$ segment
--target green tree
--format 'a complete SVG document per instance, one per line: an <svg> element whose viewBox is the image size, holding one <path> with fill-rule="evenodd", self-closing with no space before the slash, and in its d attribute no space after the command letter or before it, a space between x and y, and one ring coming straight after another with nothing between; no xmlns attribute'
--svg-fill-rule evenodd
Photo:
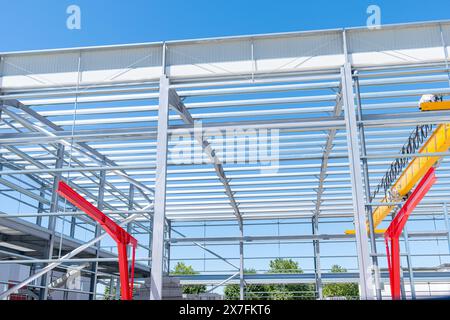
<svg viewBox="0 0 450 320"><path fill-rule="evenodd" d="M245 287L245 294L246 300L261 300L269 298L267 291L267 286L263 285L254 284L250 284ZM240 300L240 286L236 284L230 284L225 287L224 292L226 300ZM243 274L256 274L256 270L252 269L245 269Z"/></svg>
<svg viewBox="0 0 450 320"><path fill-rule="evenodd" d="M106 300L114 300L116 295L116 288L114 285L112 288L112 292L110 292L110 286L106 286L104 290L104 294L103 299Z"/></svg>
<svg viewBox="0 0 450 320"><path fill-rule="evenodd" d="M309 284L277 284L273 285L269 285L268 290L270 293L270 299L275 300L294 300L313 299L315 296L314 290L314 286ZM290 259L285 259L277 258L277 259L270 261L270 266L269 273L275 274L273 273L284 274L291 273L302 274L303 270L299 267L298 263Z"/></svg>
<svg viewBox="0 0 450 320"><path fill-rule="evenodd" d="M354 299L359 296L359 291L358 284L354 283L332 283L324 286L323 291L323 297L344 297L347 299ZM331 273L344 273L348 270L338 265L333 265L331 269Z"/></svg>
<svg viewBox="0 0 450 320"><path fill-rule="evenodd" d="M173 275L194 275L199 273L195 271L192 266L189 266L182 262L178 262L173 271L172 272ZM184 294L196 294L205 293L206 291L206 286L204 285L185 285L181 287Z"/></svg>

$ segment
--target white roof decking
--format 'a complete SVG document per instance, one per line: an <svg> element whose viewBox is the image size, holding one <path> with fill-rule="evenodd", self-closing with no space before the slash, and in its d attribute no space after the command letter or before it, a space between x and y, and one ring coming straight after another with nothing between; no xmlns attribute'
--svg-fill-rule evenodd
<svg viewBox="0 0 450 320"><path fill-rule="evenodd" d="M446 58L443 48L443 41L448 51L450 44L450 22L433 23L426 23L384 26L378 30L369 30L365 28L354 28L342 30L315 31L196 40L174 41L159 43L24 52L2 54L2 91L72 86L76 86L79 78L80 87L87 85L109 85L113 83L125 83L158 81L162 71L162 64L165 63L167 75L174 81L189 79L220 77L235 77L252 75L338 69L345 61L344 41L346 42L349 58L354 67L380 67L392 65L435 63L443 62Z"/></svg>

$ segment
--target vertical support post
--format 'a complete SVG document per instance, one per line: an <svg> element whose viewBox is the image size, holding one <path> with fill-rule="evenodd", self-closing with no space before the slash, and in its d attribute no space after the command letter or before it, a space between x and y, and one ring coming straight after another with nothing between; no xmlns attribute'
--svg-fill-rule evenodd
<svg viewBox="0 0 450 320"><path fill-rule="evenodd" d="M98 271L98 261L94 261L96 262L92 262L91 271L90 285L90 289L89 300L95 300L96 298L97 283ZM106 179L106 170L102 170L100 173L99 186L97 206L98 209L101 210L103 209L104 195L104 191ZM96 254L96 258L99 258L100 251L101 241L98 241L95 246ZM101 234L101 229L100 225L96 224L95 229L95 237L97 237ZM103 158L102 164L105 165L106 163L105 158Z"/></svg>
<svg viewBox="0 0 450 320"><path fill-rule="evenodd" d="M50 260L53 259L53 255L55 236L56 222L57 216L50 216L49 219L48 228L50 232L50 237L49 241L48 246L45 251L46 258ZM61 173L56 173L53 180L52 193L51 199L50 212L53 213L57 212L59 207L58 204L58 194L57 192L58 184L61 178ZM41 286L43 286L40 291L40 300L47 300L48 296L48 287L50 283L50 279L51 273L47 273L42 276L41 281ZM57 169L62 168L64 160L64 145L58 145L57 156L55 167ZM48 264L44 264L43 268L44 267Z"/></svg>
<svg viewBox="0 0 450 320"><path fill-rule="evenodd" d="M321 300L323 299L323 289L321 272L320 255L320 243L318 239L317 240L313 240L314 258L315 279L317 294L318 299ZM319 217L313 217L312 220L312 231L313 235L317 235L319 231L319 226L318 221Z"/></svg>
<svg viewBox="0 0 450 320"><path fill-rule="evenodd" d="M120 300L121 285L121 281L118 280L120 279L116 279L116 289L115 300Z"/></svg>
<svg viewBox="0 0 450 320"><path fill-rule="evenodd" d="M128 210L130 211L134 210L134 202L135 192L135 188L133 184L130 184L129 188L128 203ZM126 230L130 235L132 232L132 222L131 222L127 224L127 228ZM129 253L130 248L128 248L127 252Z"/></svg>
<svg viewBox="0 0 450 320"><path fill-rule="evenodd" d="M34 263L30 265L30 269L29 274L30 277L34 275L38 266L38 264L34 264ZM31 284L31 286L36 285L37 285L39 284L35 281L34 280Z"/></svg>
<svg viewBox="0 0 450 320"><path fill-rule="evenodd" d="M114 281L113 277L110 277L109 286L109 293L108 300L113 300L113 292L114 284L113 286Z"/></svg>
<svg viewBox="0 0 450 320"><path fill-rule="evenodd" d="M244 245L243 238L244 236L243 225L241 222L239 227L240 231L240 236L241 240L239 241L240 261L239 269L240 281L240 299L241 301L245 300L245 289L244 268Z"/></svg>
<svg viewBox="0 0 450 320"><path fill-rule="evenodd" d="M439 23L440 32L441 42L444 52L445 60L445 64L447 71L448 81L450 87L450 78L449 59L449 54L447 49L447 45L445 42L445 40L441 23Z"/></svg>
<svg viewBox="0 0 450 320"><path fill-rule="evenodd" d="M168 140L169 92L169 80L164 74L160 80L160 88L159 103L158 120L157 141L156 172L155 183L154 210L152 234L152 256L151 279L150 300L162 300L162 295L164 254L164 236L165 214L166 200L167 166Z"/></svg>
<svg viewBox="0 0 450 320"><path fill-rule="evenodd" d="M391 275L390 279L391 291L393 300L399 300L401 296L400 275L400 257L399 238L393 237L388 240L390 243L390 253L389 251L388 242L386 242L387 247L388 263Z"/></svg>
<svg viewBox="0 0 450 320"><path fill-rule="evenodd" d="M444 203L443 205L444 223L446 228L447 234L448 243L449 249L449 254L450 252L450 229L449 222L448 211L448 207L447 203Z"/></svg>
<svg viewBox="0 0 450 320"><path fill-rule="evenodd" d="M131 300L130 286L128 285L129 281L128 263L127 244L123 242L118 242L117 244L118 248L119 264L120 278L120 282L123 284L120 289L122 300L126 299Z"/></svg>
<svg viewBox="0 0 450 320"><path fill-rule="evenodd" d="M366 300L370 300L374 298L373 289L373 279L370 261L370 256L368 250L368 239L366 227L365 206L361 170L361 156L360 158L356 115L355 114L355 103L353 87L353 83L351 65L347 62L341 70L342 74L342 85L346 131L352 191L352 195L356 236L357 253L360 279L360 291L361 299Z"/></svg>
<svg viewBox="0 0 450 320"><path fill-rule="evenodd" d="M360 92L359 79L357 76L355 80L355 84L357 107L357 118L360 123L358 126L359 130L359 135L361 147L361 152L363 157L362 162L365 195L368 202L372 202L370 186L369 170L368 165L366 144L365 131L364 126L362 122L362 104ZM381 279L378 262L376 240L374 223L372 214L373 214L372 206L366 206L366 212L368 217L371 252L376 296L377 300L382 300Z"/></svg>
<svg viewBox="0 0 450 320"><path fill-rule="evenodd" d="M163 42L162 53L162 75L165 76L166 76L167 72L167 46L166 42Z"/></svg>
<svg viewBox="0 0 450 320"><path fill-rule="evenodd" d="M2 119L3 113L1 108L0 111L0 122L1 122L3 118ZM4 57L0 57L0 67L2 66L3 58ZM3 164L0 163L0 171L3 171ZM0 101L0 105L3 105L3 101ZM3 156L2 152L1 154L0 152L0 156ZM0 87L0 94L1 92L1 86ZM0 176L1 178L1 173ZM1 71L1 68L0 70ZM0 74L1 76L1 73ZM0 83L1 84L1 81Z"/></svg>
<svg viewBox="0 0 450 320"><path fill-rule="evenodd" d="M413 268L412 259L410 251L409 240L409 234L406 225L405 225L403 230L403 234L405 243L405 250L407 255L408 273L409 273L410 285L411 298L414 300L416 299L415 282L414 277L414 272Z"/></svg>
<svg viewBox="0 0 450 320"><path fill-rule="evenodd" d="M129 191L128 200L129 200L128 205L128 210L130 211L134 210L135 189L135 187L132 183L129 187ZM135 248L128 246L126 246L127 257L130 257L130 253L131 253L132 258L135 253ZM131 222L127 224L126 229L127 233L131 235L132 235L133 227L133 223ZM130 294L130 299L132 298L134 286L134 283L131 283ZM134 260L131 264L131 268L134 268ZM130 271L129 269L129 265L127 262L127 270ZM133 274L130 275L133 277Z"/></svg>
<svg viewBox="0 0 450 320"><path fill-rule="evenodd" d="M167 268L167 272L170 273L170 263L171 265L170 258L171 245L170 241L167 241L166 244L166 254ZM167 236L169 240L172 236L172 224L170 220L167 220Z"/></svg>
<svg viewBox="0 0 450 320"><path fill-rule="evenodd" d="M406 300L406 292L404 276L403 270L401 266L401 256L399 257L400 269L400 280L401 298L402 300Z"/></svg>
<svg viewBox="0 0 450 320"><path fill-rule="evenodd" d="M148 227L150 231L149 233L148 242L148 249L149 247L148 255L148 259L147 263L149 268L149 270L151 270L151 266L152 250L151 252L152 244L152 238L153 220L153 216L150 216L149 218L149 222Z"/></svg>
<svg viewBox="0 0 450 320"><path fill-rule="evenodd" d="M76 217L74 216L71 217L70 230L70 236L71 238L75 238L76 224ZM74 211L76 211L75 208Z"/></svg>
<svg viewBox="0 0 450 320"><path fill-rule="evenodd" d="M44 203L40 201L39 200L38 206L37 213L41 213L44 212ZM40 188L40 197L43 198L45 197L45 186L42 184ZM36 224L40 226L42 226L42 216L40 216L38 215L36 219Z"/></svg>

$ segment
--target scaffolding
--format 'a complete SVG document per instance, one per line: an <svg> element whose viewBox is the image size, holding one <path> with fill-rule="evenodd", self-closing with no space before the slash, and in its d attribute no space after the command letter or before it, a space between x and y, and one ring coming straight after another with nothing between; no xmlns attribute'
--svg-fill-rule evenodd
<svg viewBox="0 0 450 320"><path fill-rule="evenodd" d="M182 284L205 284L211 291L229 284L239 284L239 298L245 299L247 285L266 283L277 284L314 283L314 298L324 299L322 289L327 283L358 282L361 299L381 299L388 279L383 237L375 233L372 215L377 207L401 208L403 198L388 203L383 194L374 192L395 159L444 157L436 173L438 181L414 211L402 235L403 297L414 298L431 294L417 289L423 284L450 282L448 271L443 266L450 262L450 242L447 201L450 159L448 149L430 154L417 151L399 152L416 127L450 123L449 110L419 111L418 101L422 94L450 94L450 21L386 25L379 29L356 28L110 46L7 53L0 53L0 196L4 204L0 216L0 268L11 264L27 266L27 274L14 279L0 279L0 299L28 288L41 299L48 299L51 291L61 291L66 299L70 293L81 293L90 299L102 299L99 286L109 287L109 295L119 282L117 253L95 222L56 194L59 181L64 181L137 239L135 278L151 278L151 299L163 299L163 279L179 260L193 265L199 274L180 277ZM304 274L271 274L262 266L278 256L299 261ZM67 279L73 270L86 276L89 288L63 289L53 285L62 272ZM349 272L337 275L329 271L335 262L344 266ZM391 218L374 223L387 228ZM344 234L347 229L355 229L355 234ZM253 267L255 274L245 272Z"/></svg>

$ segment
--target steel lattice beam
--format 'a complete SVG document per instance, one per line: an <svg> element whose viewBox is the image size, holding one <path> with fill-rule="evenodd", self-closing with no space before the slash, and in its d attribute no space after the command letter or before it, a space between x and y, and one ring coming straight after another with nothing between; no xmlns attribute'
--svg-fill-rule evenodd
<svg viewBox="0 0 450 320"><path fill-rule="evenodd" d="M210 161L214 166L216 174L219 179L225 188L225 192L228 197L230 204L233 209L235 215L238 220L240 226L242 227L242 215L239 209L239 206L235 199L234 194L230 187L229 180L226 176L223 166L222 162L216 154L215 150L211 146L209 142L204 138L202 133L200 134L195 134L195 138L200 145L207 156L209 157ZM174 89L169 89L169 105L176 110L184 122L192 127L196 121L194 119Z"/></svg>

